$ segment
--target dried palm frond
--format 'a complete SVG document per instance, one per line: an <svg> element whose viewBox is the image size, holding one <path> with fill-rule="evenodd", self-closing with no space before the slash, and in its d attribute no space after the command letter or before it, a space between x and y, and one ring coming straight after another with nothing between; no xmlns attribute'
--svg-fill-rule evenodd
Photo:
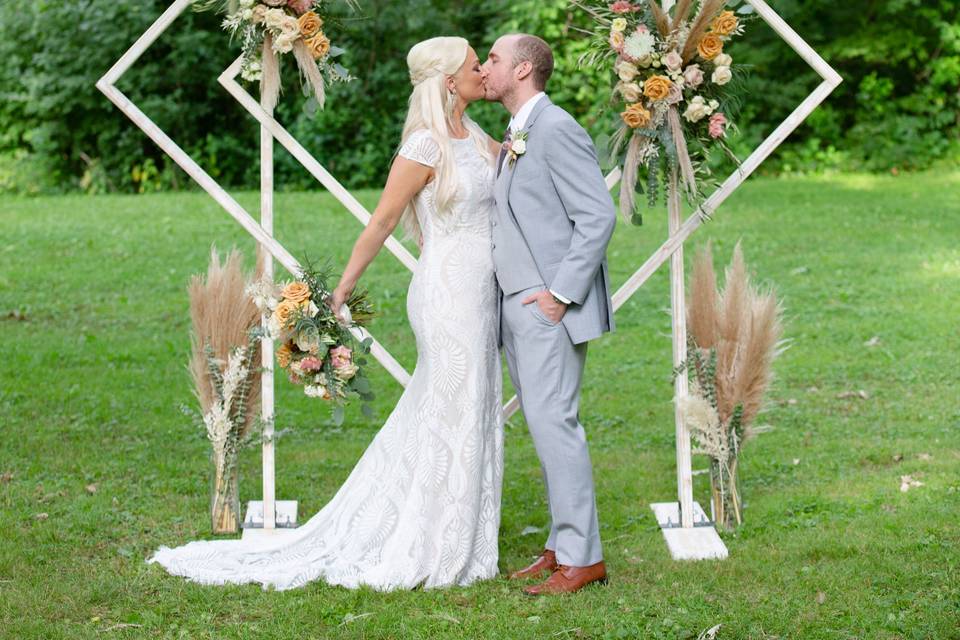
<svg viewBox="0 0 960 640"><path fill-rule="evenodd" d="M723 422L729 420L736 408L735 377L739 352L742 346L742 336L749 324L751 316L749 301L749 281L739 241L734 250L733 258L725 273L725 280L718 326L717 359L717 389L718 411Z"/></svg>
<svg viewBox="0 0 960 640"><path fill-rule="evenodd" d="M234 248L222 263L216 249L212 247L209 267L205 278L200 274L193 276L188 287L192 325L192 354L189 367L194 383L194 390L203 414L207 413L218 399L212 378L207 351L208 347L216 359L225 365L232 349L250 344L249 330L259 322L260 312L245 291L248 282L241 269L242 255ZM250 387L244 400L246 407L245 430L251 426L260 396L260 366L251 366L249 372ZM259 363L259 344L250 360L254 364Z"/></svg>
<svg viewBox="0 0 960 640"><path fill-rule="evenodd" d="M763 397L772 377L771 363L777 352L777 345L782 333L781 316L781 309L772 293L751 295L750 310L750 326L745 336L740 361L737 366L736 378L734 388L736 403L743 407L742 424L747 425L751 423L761 408Z"/></svg>
<svg viewBox="0 0 960 640"><path fill-rule="evenodd" d="M689 298L687 308L687 320L690 332L697 345L703 349L710 349L716 346L717 338L717 332L720 298L717 289L716 278L713 265L712 246L709 241L697 253L694 259Z"/></svg>
<svg viewBox="0 0 960 640"><path fill-rule="evenodd" d="M667 36L670 32L670 20L668 15L662 8L658 0L648 0L649 7L657 25L659 33L663 36Z"/></svg>
<svg viewBox="0 0 960 640"><path fill-rule="evenodd" d="M276 106L281 91L279 55L273 50L272 37L268 29L265 34L263 43L261 81L261 98L264 108L269 112Z"/></svg>
<svg viewBox="0 0 960 640"><path fill-rule="evenodd" d="M694 0L678 0L678 1L674 9L674 15L672 23L672 29L677 30L688 17L693 7Z"/></svg>
<svg viewBox="0 0 960 640"><path fill-rule="evenodd" d="M305 84L312 91L320 109L323 109L326 95L323 75L320 71L308 47L301 38L296 41L293 49L293 53Z"/></svg>
<svg viewBox="0 0 960 640"><path fill-rule="evenodd" d="M639 170L639 157L641 144L644 138L635 132L631 136L626 153L620 185L620 210L625 219L630 220L633 214L635 206L635 186Z"/></svg>
<svg viewBox="0 0 960 640"><path fill-rule="evenodd" d="M726 0L703 0L696 18L693 20L682 54L684 62L690 61L697 52L697 48L701 40L711 26L713 20L725 5Z"/></svg>

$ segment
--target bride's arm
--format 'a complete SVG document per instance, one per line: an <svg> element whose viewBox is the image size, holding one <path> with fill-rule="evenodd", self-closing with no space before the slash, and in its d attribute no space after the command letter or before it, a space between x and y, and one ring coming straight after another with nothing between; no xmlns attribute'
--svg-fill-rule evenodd
<svg viewBox="0 0 960 640"><path fill-rule="evenodd" d="M433 174L432 168L411 160L398 156L393 164L383 192L369 222L355 243L349 260L340 281L334 291L330 303L335 313L339 312L340 307L349 297L361 276L396 227L405 209L410 201L430 180Z"/></svg>

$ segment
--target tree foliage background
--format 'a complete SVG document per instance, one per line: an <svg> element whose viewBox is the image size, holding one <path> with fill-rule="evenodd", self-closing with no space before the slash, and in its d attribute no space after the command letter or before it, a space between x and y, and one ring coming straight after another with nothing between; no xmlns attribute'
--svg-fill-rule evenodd
<svg viewBox="0 0 960 640"><path fill-rule="evenodd" d="M149 191L192 187L188 178L94 88L95 82L169 4L167 0L40 0L0 3L0 163L0 191L28 193L64 191ZM808 171L846 169L879 171L920 169L935 163L957 163L960 156L960 4L953 0L775 0L770 4L842 74L844 83L764 168L768 171ZM607 103L612 78L596 70L578 68L578 58L585 48L588 19L564 0L365 0L360 15L334 4L335 24L328 29L336 43L348 49L341 60L359 80L332 88L326 110L317 112L300 92L294 66L287 60L278 119L348 187L381 186L398 142L410 87L404 57L414 42L436 35L464 35L483 59L498 34L519 31L539 34L554 46L557 68L548 90L553 100L571 111L596 137L606 133L617 116ZM253 188L258 180L258 134L255 122L215 81L239 51L219 25L222 15L186 12L121 80L120 88L214 176L227 185ZM814 73L759 19L731 52L737 62L753 65L735 150L746 153L788 114L818 82ZM290 156L277 148L277 183L288 189L312 188L316 183ZM469 113L497 138L508 120L499 105L476 104Z"/></svg>

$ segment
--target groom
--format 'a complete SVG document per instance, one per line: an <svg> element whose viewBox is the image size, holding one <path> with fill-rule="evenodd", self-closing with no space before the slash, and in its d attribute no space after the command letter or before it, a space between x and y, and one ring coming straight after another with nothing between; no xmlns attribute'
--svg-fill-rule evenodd
<svg viewBox="0 0 960 640"><path fill-rule="evenodd" d="M615 208L603 178L591 138L572 117L543 93L554 67L550 46L536 36L517 34L499 37L483 67L487 100L500 102L512 115L497 165L498 175L494 191L497 205L492 222L493 259L500 290L500 336L508 367L542 466L552 526L543 551L533 564L510 575L511 579L549 575L546 581L524 590L531 595L573 592L593 582L606 581L588 446L578 414L580 388L588 341L614 329L605 253L616 222Z"/></svg>

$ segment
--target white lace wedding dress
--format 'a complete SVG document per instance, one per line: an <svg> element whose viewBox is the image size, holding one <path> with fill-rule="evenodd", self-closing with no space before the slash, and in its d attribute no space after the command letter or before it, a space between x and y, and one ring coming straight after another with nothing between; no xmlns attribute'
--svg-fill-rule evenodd
<svg viewBox="0 0 960 640"><path fill-rule="evenodd" d="M197 541L175 548L162 547L147 561L160 563L169 572L203 584L257 583L280 590L298 587L317 579L352 588L367 585L379 590L465 585L497 575L502 469L503 426L501 407L501 372L496 337L496 285L493 272L489 218L493 202L493 172L469 139L451 141L456 158L458 190L452 211L439 215L435 207L433 181L416 196L418 217L424 237L423 250L409 288L407 312L416 337L418 360L411 381L388 419L332 500L286 540L255 543L241 540ZM418 131L402 147L400 155L434 167L440 150L428 132Z"/></svg>

